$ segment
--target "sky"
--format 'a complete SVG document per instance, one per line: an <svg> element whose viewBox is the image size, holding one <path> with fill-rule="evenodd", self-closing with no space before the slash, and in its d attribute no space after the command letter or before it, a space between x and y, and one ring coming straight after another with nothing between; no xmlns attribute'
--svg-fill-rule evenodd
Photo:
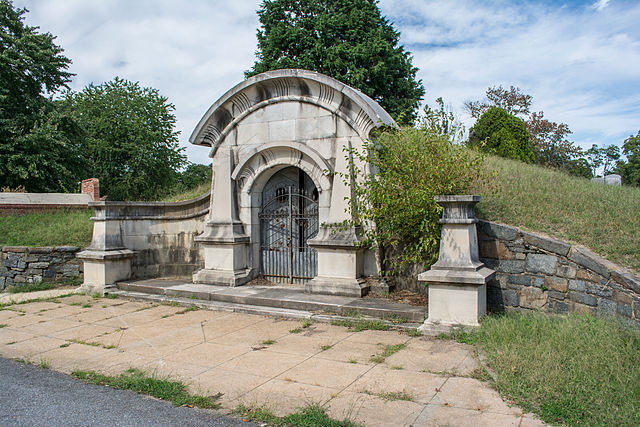
<svg viewBox="0 0 640 427"><path fill-rule="evenodd" d="M379 6L383 14L401 34L400 42L411 54L427 93L423 101L433 106L435 98L442 97L468 128L474 122L463 109L464 101L482 99L488 87L514 85L533 97L532 111L543 111L546 119L568 124L573 133L569 139L582 147L617 145L640 130L640 1L606 0L577 1L381 0ZM174 104L181 145L185 147L189 160L195 163L209 163L208 148L190 145L188 139L200 119L211 105L228 90L244 79L244 72L253 66L257 47L256 32L259 24L256 12L261 2L257 0L126 0L14 0L14 7L27 7L26 23L57 36L56 42L73 62L70 71L76 74L69 86L77 92L90 83L100 84L119 76L157 89Z"/></svg>

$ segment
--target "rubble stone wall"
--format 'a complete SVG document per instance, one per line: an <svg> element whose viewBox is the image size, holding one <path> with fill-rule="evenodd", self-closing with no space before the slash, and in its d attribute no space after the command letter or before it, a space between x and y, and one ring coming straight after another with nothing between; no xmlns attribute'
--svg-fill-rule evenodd
<svg viewBox="0 0 640 427"><path fill-rule="evenodd" d="M512 308L538 310L559 314L576 313L586 313L619 317L640 322L640 278L632 272L604 259L586 248L572 245L559 240L524 231L518 228L481 220L478 224L478 239L481 260L490 268L497 270L496 278L489 283L487 289L487 301L490 308Z"/></svg>
<svg viewBox="0 0 640 427"><path fill-rule="evenodd" d="M83 263L74 256L81 248L70 246L44 247L3 246L1 250L0 279L0 291L11 285L18 286L30 283L40 282L45 280L79 278L83 278Z"/></svg>

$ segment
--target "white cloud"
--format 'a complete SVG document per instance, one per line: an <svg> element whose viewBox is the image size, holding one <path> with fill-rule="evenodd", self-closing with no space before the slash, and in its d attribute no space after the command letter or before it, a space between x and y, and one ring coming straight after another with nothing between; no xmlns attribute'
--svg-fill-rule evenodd
<svg viewBox="0 0 640 427"><path fill-rule="evenodd" d="M497 85L516 85L534 97L534 109L543 111L550 120L566 122L574 132L573 139L581 145L620 143L640 128L640 25L640 3L599 1L590 7L538 2L503 1L493 2L472 1L381 0L379 7L401 33L401 41L412 53L427 92L426 100L431 103L441 95L460 112L464 100L482 98L487 87ZM202 115L217 98L244 78L243 72L252 66L255 54L258 0L172 2L144 0L54 0L48 1L16 0L14 5L28 8L27 22L59 36L57 41L73 61L72 71L77 74L72 85L77 91L90 82L101 83L117 75L156 88L175 104L182 144L187 147L190 161L209 162L207 149L188 145L188 138Z"/></svg>
<svg viewBox="0 0 640 427"><path fill-rule="evenodd" d="M592 4L591 7L592 8L598 11L601 11L606 8L609 4L610 0L598 0Z"/></svg>

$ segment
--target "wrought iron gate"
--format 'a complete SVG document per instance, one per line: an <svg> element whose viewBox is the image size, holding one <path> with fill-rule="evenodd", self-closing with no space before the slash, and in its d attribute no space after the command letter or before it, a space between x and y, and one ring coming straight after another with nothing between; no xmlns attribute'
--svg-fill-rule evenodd
<svg viewBox="0 0 640 427"><path fill-rule="evenodd" d="M261 230L260 270L263 276L273 281L281 283L305 283L317 275L317 251L308 246L307 241L318 234L318 203L308 194L304 190L289 186L276 189L274 194L269 195L259 215Z"/></svg>

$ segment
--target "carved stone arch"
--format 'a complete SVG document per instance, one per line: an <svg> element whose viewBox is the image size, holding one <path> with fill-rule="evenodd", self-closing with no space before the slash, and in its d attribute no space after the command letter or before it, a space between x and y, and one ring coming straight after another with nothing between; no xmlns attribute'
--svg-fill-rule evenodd
<svg viewBox="0 0 640 427"><path fill-rule="evenodd" d="M312 149L303 144L295 142L284 142L267 144L255 149L244 158L236 167L230 177L235 180L241 192L248 193L254 190L254 185L257 180L263 181L269 177L261 177L265 171L278 166L296 166L303 170L313 181L319 192L331 190L331 181L332 169L328 162Z"/></svg>
<svg viewBox="0 0 640 427"><path fill-rule="evenodd" d="M291 101L314 104L335 114L347 122L363 139L367 139L371 130L380 124L395 126L393 119L373 100L361 92L343 84L332 78L312 71L291 69L266 72L248 79L232 88L209 108L196 127L190 138L190 142L197 145L210 146L212 158L221 143L240 121L252 112L271 104Z"/></svg>

